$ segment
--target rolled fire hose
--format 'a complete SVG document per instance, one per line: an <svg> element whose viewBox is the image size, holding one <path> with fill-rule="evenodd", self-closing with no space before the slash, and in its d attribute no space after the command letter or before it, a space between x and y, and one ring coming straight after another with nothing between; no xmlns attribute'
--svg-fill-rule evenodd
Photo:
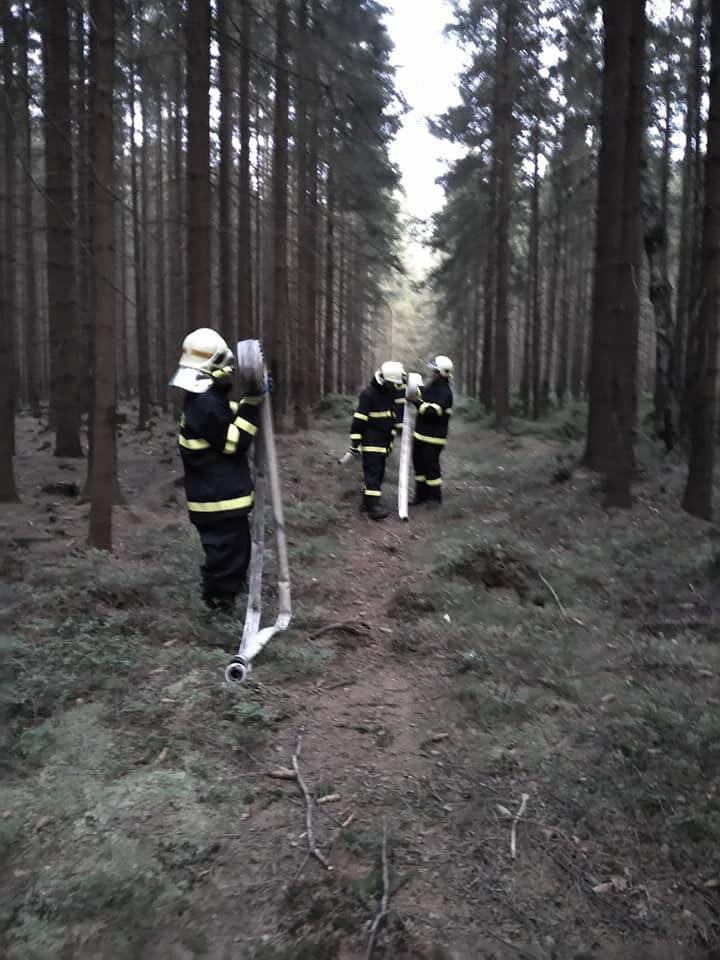
<svg viewBox="0 0 720 960"><path fill-rule="evenodd" d="M282 499L274 432L271 400L269 392L261 406L261 423L255 442L255 502L251 534L252 538L248 601L241 643L237 653L225 669L225 679L230 683L241 683L251 671L253 660L276 634L289 628L292 613L289 568ZM274 522L278 571L278 612L274 624L261 629L263 566L265 538L265 494L268 481ZM256 394L266 381L267 376L260 342L255 339L238 342L237 349L239 387L243 394Z"/></svg>
<svg viewBox="0 0 720 960"><path fill-rule="evenodd" d="M415 420L415 409L413 402L418 396L419 389L422 384L422 375L415 373L409 373L406 389L406 399L401 436L401 442L399 462L398 497L398 513L400 520L409 521L409 477L411 461L412 442Z"/></svg>

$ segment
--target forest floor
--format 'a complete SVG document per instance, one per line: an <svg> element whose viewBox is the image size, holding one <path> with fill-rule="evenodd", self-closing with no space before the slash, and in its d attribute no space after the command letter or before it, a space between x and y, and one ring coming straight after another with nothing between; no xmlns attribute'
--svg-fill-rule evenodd
<svg viewBox="0 0 720 960"><path fill-rule="evenodd" d="M230 688L221 679L242 623L211 624L196 597L200 546L183 510L174 426L162 417L148 434L125 428L120 441L121 482L128 504L116 512L116 550L111 558L86 548L88 505L40 488L49 483L83 483L84 463L53 460L49 436L30 418L19 421L17 471L23 504L0 509L0 954L10 960L141 958L145 960L351 960L364 957L383 891L383 831L386 824L389 906L372 954L373 958L664 958L719 957L720 933L720 531L679 511L683 467L641 443L635 508L629 513L604 511L598 478L574 466L581 448L577 417L559 414L541 428L519 422L509 435L457 416L444 460L446 502L440 512L414 511L410 523L373 523L360 516L357 470L336 465L346 443L347 410L331 403L313 433L279 438L296 611L291 629L265 649L246 685ZM314 807L315 838L333 870L308 857L304 803L296 783L268 775L290 765L302 729L301 772L315 798L336 797ZM516 824L516 857L511 856L511 830L524 796L525 812Z"/></svg>

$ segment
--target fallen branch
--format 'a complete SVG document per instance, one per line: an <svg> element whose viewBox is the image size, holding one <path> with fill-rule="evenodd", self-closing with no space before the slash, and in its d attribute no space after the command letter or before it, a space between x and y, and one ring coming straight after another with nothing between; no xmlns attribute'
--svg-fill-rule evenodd
<svg viewBox="0 0 720 960"><path fill-rule="evenodd" d="M567 613L555 589L540 571L538 571L539 577L551 594L557 604L559 609L563 616L567 617Z"/></svg>
<svg viewBox="0 0 720 960"><path fill-rule="evenodd" d="M512 859L515 859L517 854L516 845L516 837L517 825L524 815L528 802L530 798L529 794L524 793L522 795L520 808L514 818L511 829L511 841L510 839L511 855Z"/></svg>
<svg viewBox="0 0 720 960"><path fill-rule="evenodd" d="M383 886L380 906L371 926L366 955L366 960L371 960L375 945L378 932L381 925L386 919L388 912L390 890L388 857L387 846L387 822L384 817L383 822L382 851L382 882Z"/></svg>
<svg viewBox="0 0 720 960"><path fill-rule="evenodd" d="M301 751L304 728L298 734L295 753L292 758L292 763L296 779L304 798L306 814L306 832L309 855L313 857L329 871L333 868L317 846L315 842L312 817L313 800L301 772L299 762Z"/></svg>
<svg viewBox="0 0 720 960"><path fill-rule="evenodd" d="M370 631L370 626L364 622L349 622L332 623L324 627L309 636L309 640L313 641L318 639L328 633L336 631L349 633L356 636L366 636Z"/></svg>

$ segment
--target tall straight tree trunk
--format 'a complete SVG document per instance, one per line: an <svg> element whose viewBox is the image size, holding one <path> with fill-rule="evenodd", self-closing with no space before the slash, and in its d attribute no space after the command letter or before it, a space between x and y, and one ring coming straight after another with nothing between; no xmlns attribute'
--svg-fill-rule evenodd
<svg viewBox="0 0 720 960"><path fill-rule="evenodd" d="M158 372L158 394L164 412L168 410L168 394L167 385L169 377L168 358L166 277L166 253L165 168L166 170L163 145L163 97L162 88L158 87L155 99L155 123L156 129L155 152L155 175L156 179L155 198L156 219L155 240L155 311L156 315L155 344L156 367Z"/></svg>
<svg viewBox="0 0 720 960"><path fill-rule="evenodd" d="M689 339L689 381L692 385L689 412L690 460L683 507L688 513L706 520L712 519L715 433L717 410L718 311L720 307L720 0L711 0L710 77L710 90L705 177L705 203L703 219L700 308Z"/></svg>
<svg viewBox="0 0 720 960"><path fill-rule="evenodd" d="M45 135L47 254L47 289L49 314L51 369L51 407L55 425L55 455L59 457L82 457L82 448L80 439L81 411L78 331L75 315L75 288L73 258L73 237L74 223L72 133L71 113L69 20L67 0L37 0L42 33L44 79L43 118Z"/></svg>
<svg viewBox="0 0 720 960"><path fill-rule="evenodd" d="M311 264L310 249L313 242L310 201L310 107L307 75L308 65L306 53L298 71L296 105L296 133L297 155L296 187L298 228L297 226L297 277L296 281L297 299L297 347L294 366L294 384L293 395L296 427L307 431L309 424L311 354L314 350L313 323L311 287ZM298 48L303 51L307 50L309 28L309 0L298 0L297 9Z"/></svg>
<svg viewBox="0 0 720 960"><path fill-rule="evenodd" d="M323 391L325 395L332 393L336 388L334 373L335 313L335 199L333 161L332 156L328 162L326 186L326 220L325 243L325 300L323 348L324 352L323 369Z"/></svg>
<svg viewBox="0 0 720 960"><path fill-rule="evenodd" d="M496 170L493 164L490 176L490 213L489 218L490 230L483 284L483 312L484 316L480 389L480 400L485 411L489 412L493 409L494 399L494 338L496 309L496 267L497 247L494 239L496 235L497 199L497 183Z"/></svg>
<svg viewBox="0 0 720 960"><path fill-rule="evenodd" d="M497 139L495 161L498 169L497 266L497 309L494 335L494 397L495 427L504 428L510 419L509 287L510 253L510 226L514 163L513 120L515 77L515 0L506 0L504 15L504 34L502 40L502 64L495 129L495 135Z"/></svg>
<svg viewBox="0 0 720 960"><path fill-rule="evenodd" d="M610 294L616 281L615 260L620 249L622 237L623 174L625 160L627 100L629 81L628 49L631 25L630 6L625 0L603 0L604 31L604 65L602 83L601 137L598 170L597 217L593 296L588 427L584 463L592 469L601 471L607 468L612 438L610 430L612 409L611 372L613 337Z"/></svg>
<svg viewBox="0 0 720 960"><path fill-rule="evenodd" d="M250 96L252 29L251 10L249 0L241 0L241 45L239 123L240 145L239 172L238 249L238 325L236 329L239 338L248 338L255 327L253 297L254 288L252 242L251 148L250 113L251 109Z"/></svg>
<svg viewBox="0 0 720 960"><path fill-rule="evenodd" d="M173 252L170 262L170 285L169 308L171 320L172 348L173 363L187 330L186 317L185 230L183 176L183 171L182 74L182 61L177 57L173 79L174 100L172 126L172 185L170 193L172 210L171 219L170 247ZM178 391L172 393L177 397Z"/></svg>
<svg viewBox="0 0 720 960"><path fill-rule="evenodd" d="M564 239L560 270L561 277L560 290L560 320L557 347L558 352L557 373L555 390L558 406L564 406L568 387L570 343L570 323L571 317L570 288L571 264L575 255L574 245L575 237L570 224L570 211L566 209L566 220L563 233Z"/></svg>
<svg viewBox="0 0 720 960"><path fill-rule="evenodd" d="M13 65L14 17L8 8L2 14L3 43L1 51L4 94L2 114L4 173L4 195L0 192L0 213L4 220L4 228L0 225L0 502L14 502L18 499L14 476L13 459L14 454L15 382L14 334L15 314L14 292L15 282L15 236L14 213L15 118L13 114L15 87Z"/></svg>
<svg viewBox="0 0 720 960"><path fill-rule="evenodd" d="M192 328L210 327L210 322L210 178L209 174L210 152L209 107L210 60L210 0L188 0L186 27L187 73L187 150L188 220L187 225L188 319Z"/></svg>
<svg viewBox="0 0 720 960"><path fill-rule="evenodd" d="M552 378L554 370L556 329L557 292L559 284L562 247L562 229L564 200L562 191L560 171L555 171L553 178L553 198L554 207L552 252L547 303L547 319L541 393L541 412L545 414L549 413Z"/></svg>
<svg viewBox="0 0 720 960"><path fill-rule="evenodd" d="M542 322L540 298L540 194L541 182L539 168L541 142L540 121L536 119L533 136L533 185L531 207L531 223L530 262L532 281L531 306L532 316L532 354L530 364L530 372L532 392L532 416L534 420L539 420L541 407L541 352ZM537 111L539 117L539 103Z"/></svg>
<svg viewBox="0 0 720 960"><path fill-rule="evenodd" d="M89 113L86 56L85 12L78 8L74 13L75 37L75 54L77 62L77 73L75 87L75 98L76 135L73 147L77 161L75 165L77 184L76 197L77 215L75 235L75 257L77 290L76 303L76 320L79 333L78 366L84 373L79 383L81 408L89 414L89 428L92 415L93 368L92 343L94 332L91 328L90 303L93 296L94 275L92 271L92 244L88 197L92 163L89 127L91 120ZM87 438L91 441L91 432Z"/></svg>
<svg viewBox="0 0 720 960"><path fill-rule="evenodd" d="M630 22L626 56L628 61L628 85L625 115L626 132L623 169L622 231L616 266L611 318L612 328L612 350L610 368L611 414L610 455L608 463L606 506L628 508L632 506L631 484L634 467L634 446L637 408L637 375L639 336L640 299L638 280L640 273L642 250L641 188L645 106L647 26L646 15L646 0L622 0L627 3Z"/></svg>
<svg viewBox="0 0 720 960"><path fill-rule="evenodd" d="M28 400L32 415L38 419L41 414L41 361L36 278L37 267L35 249L33 195L34 185L26 175L23 182L24 234L24 272L23 276L24 304L25 356ZM28 5L25 1L22 6L21 23L21 89L23 97L24 128L24 161L28 171L32 170L33 139L32 94L29 78L29 44Z"/></svg>
<svg viewBox="0 0 720 960"><path fill-rule="evenodd" d="M698 220L698 204L697 199L701 185L696 182L698 178L699 146L703 84L702 76L703 58L703 26L707 0L694 0L692 38L686 87L688 91L684 133L685 143L683 166L677 296L675 340L675 352L679 382L683 387L681 419L679 429L684 432L687 409L689 378L686 373L686 357L688 330L692 312L696 307L698 291L693 287L694 263L699 261L700 227Z"/></svg>
<svg viewBox="0 0 720 960"><path fill-rule="evenodd" d="M219 252L220 328L224 336L230 340L236 335L235 311L233 301L232 239L231 190L233 167L233 112L234 90L232 61L229 36L231 24L228 7L230 0L218 0L218 28L220 115L219 122L219 148L220 158L218 187L219 201Z"/></svg>
<svg viewBox="0 0 720 960"><path fill-rule="evenodd" d="M138 381L138 397L139 403L137 428L141 430L146 428L150 417L150 371L147 302L147 280L145 247L146 239L143 227L143 205L142 200L143 184L138 182L138 150L136 142L136 80L134 66L131 71L129 107L130 115L130 154L133 233L133 250L136 342Z"/></svg>
<svg viewBox="0 0 720 960"><path fill-rule="evenodd" d="M288 213L288 150L289 128L289 89L288 46L289 20L286 0L276 0L276 58L272 185L272 294L265 337L268 365L273 374L276 386L277 408L283 414L287 409L287 333L289 318L288 268L287 261Z"/></svg>
<svg viewBox="0 0 720 960"><path fill-rule="evenodd" d="M115 480L116 380L115 343L116 329L114 186L114 129L113 96L115 45L114 0L90 0L90 16L93 31L91 41L93 48L91 59L94 69L91 88L92 148L93 163L91 189L93 269L95 279L93 300L95 328L94 402L89 543L94 547L107 550L112 549L112 509Z"/></svg>

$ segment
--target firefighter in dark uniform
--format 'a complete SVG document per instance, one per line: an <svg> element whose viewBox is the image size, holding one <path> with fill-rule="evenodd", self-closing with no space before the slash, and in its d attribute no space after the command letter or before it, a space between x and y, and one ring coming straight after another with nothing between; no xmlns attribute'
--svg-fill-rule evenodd
<svg viewBox="0 0 720 960"><path fill-rule="evenodd" d="M381 496L387 456L391 450L396 426L397 407L396 398L405 378L405 373L401 363L387 360L380 368L369 385L361 392L351 427L351 452L356 455L362 455L364 486L361 508L372 520L381 520L387 517L388 513L381 503Z"/></svg>
<svg viewBox="0 0 720 960"><path fill-rule="evenodd" d="M450 417L452 413L453 397L450 381L453 371L453 365L450 359L444 356L437 356L427 365L431 372L431 378L421 389L414 403L417 408L413 448L413 461L416 479L415 505L426 503L430 507L438 507L442 501L442 477L440 465L440 456L447 441Z"/></svg>
<svg viewBox="0 0 720 960"><path fill-rule="evenodd" d="M185 397L178 442L185 474L185 487L190 520L198 531L205 554L205 563L201 566L203 602L212 610L231 614L237 595L244 586L251 553L251 541L248 518L253 502L253 487L247 455L248 449L258 430L259 410L265 393L246 397L239 402L229 401L234 369L234 357L223 338L213 330L202 328L191 333L184 340L179 368L170 384L184 391Z"/></svg>

